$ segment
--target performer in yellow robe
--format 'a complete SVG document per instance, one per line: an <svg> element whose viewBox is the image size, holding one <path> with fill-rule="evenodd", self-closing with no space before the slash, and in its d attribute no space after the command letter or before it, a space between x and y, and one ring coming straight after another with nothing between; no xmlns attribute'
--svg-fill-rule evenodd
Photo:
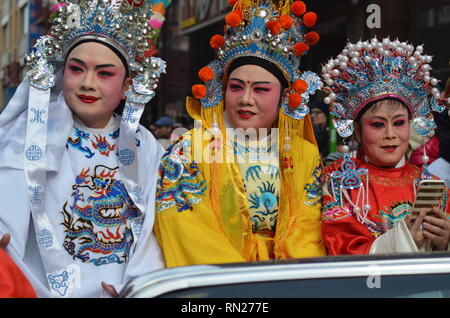
<svg viewBox="0 0 450 318"><path fill-rule="evenodd" d="M326 255L321 232L321 198L319 182L321 163L306 103L310 96L322 85L316 73L299 71L300 57L319 39L315 31L305 32L305 26L313 27L317 16L312 12L307 12L303 1L259 1L239 0L226 18L225 36L216 35L211 38L210 45L218 50L217 59L199 71L199 76L206 84L193 86L193 98L187 97L187 111L196 121L196 127L179 138L162 159L157 194L157 213L155 231L168 267L191 265L321 256Z"/></svg>

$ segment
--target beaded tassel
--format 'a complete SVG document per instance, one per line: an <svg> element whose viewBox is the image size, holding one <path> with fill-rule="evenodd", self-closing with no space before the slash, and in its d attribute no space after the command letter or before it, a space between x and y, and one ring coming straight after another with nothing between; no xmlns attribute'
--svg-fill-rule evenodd
<svg viewBox="0 0 450 318"><path fill-rule="evenodd" d="M283 146L283 151L282 164L283 168L292 169L293 169L293 160L291 154L291 150L290 139L287 126L284 127L286 127L285 132L285 142Z"/></svg>

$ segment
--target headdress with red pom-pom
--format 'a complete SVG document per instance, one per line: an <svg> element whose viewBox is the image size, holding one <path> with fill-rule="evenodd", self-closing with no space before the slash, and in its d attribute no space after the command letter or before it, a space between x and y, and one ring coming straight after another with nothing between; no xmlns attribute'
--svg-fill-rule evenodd
<svg viewBox="0 0 450 318"><path fill-rule="evenodd" d="M277 66L282 72L289 84L289 93L283 106L286 115L296 119L301 119L310 111L306 105L309 100L309 95L313 94L322 84L318 76L311 72L300 73L299 69L301 57L309 51L310 47L319 41L318 32L306 30L316 25L317 14L313 12L308 12L304 1L278 0L230 0L229 2L233 9L225 18L225 35L216 34L210 40L211 47L217 51L217 59L199 72L199 78L206 84L196 84L193 88L194 97L200 99L204 108L209 108L219 104L223 97L221 82L230 64L237 58L247 56L255 56L268 61Z"/></svg>

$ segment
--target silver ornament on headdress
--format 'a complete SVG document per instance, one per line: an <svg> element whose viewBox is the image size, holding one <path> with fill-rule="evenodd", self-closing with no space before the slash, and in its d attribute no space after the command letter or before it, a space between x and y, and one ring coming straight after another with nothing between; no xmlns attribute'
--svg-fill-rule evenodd
<svg viewBox="0 0 450 318"><path fill-rule="evenodd" d="M355 44L349 43L336 60L330 60L322 69L322 75L326 85L324 89L330 94L323 100L331 106L331 113L334 117L333 122L339 134L343 137L347 137L353 133L353 122L361 110L370 102L385 98L396 98L401 100L410 110L413 120L413 126L420 135L428 135L435 127L431 112L442 112L445 108L438 89L434 87L439 81L429 76L431 56L424 55L422 45L415 48L406 42L392 41L387 37L380 42L375 38L370 41L360 42Z"/></svg>

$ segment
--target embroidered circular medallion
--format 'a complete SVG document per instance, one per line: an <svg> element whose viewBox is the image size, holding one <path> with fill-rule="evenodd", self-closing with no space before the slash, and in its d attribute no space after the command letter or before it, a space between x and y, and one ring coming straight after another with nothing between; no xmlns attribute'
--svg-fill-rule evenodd
<svg viewBox="0 0 450 318"><path fill-rule="evenodd" d="M135 156L135 154L130 149L127 148L119 150L118 157L121 164L126 165L130 165L134 162Z"/></svg>
<svg viewBox="0 0 450 318"><path fill-rule="evenodd" d="M139 236L140 233L142 228L142 223L138 221L133 221L132 225L132 229L134 233L134 235Z"/></svg>
<svg viewBox="0 0 450 318"><path fill-rule="evenodd" d="M53 239L51 233L47 230L46 229L39 231L39 232L37 236L38 237L38 241L42 247L43 246L44 248L48 248L52 246L53 244Z"/></svg>
<svg viewBox="0 0 450 318"><path fill-rule="evenodd" d="M33 145L29 147L28 148L26 151L26 158L31 161L36 161L41 159L42 157L42 151L40 147L36 145Z"/></svg>

